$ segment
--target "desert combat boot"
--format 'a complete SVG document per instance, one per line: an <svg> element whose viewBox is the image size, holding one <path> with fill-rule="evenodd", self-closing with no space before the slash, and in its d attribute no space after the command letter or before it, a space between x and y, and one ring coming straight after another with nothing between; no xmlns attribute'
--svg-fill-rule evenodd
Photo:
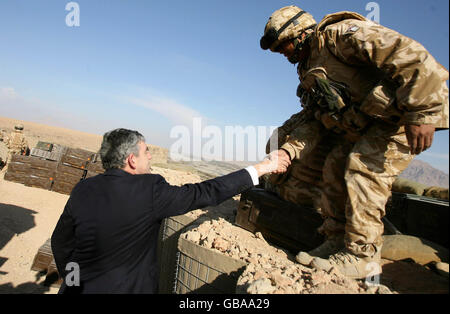
<svg viewBox="0 0 450 314"><path fill-rule="evenodd" d="M346 250L341 251L332 255L327 259L316 257L313 259L310 265L315 268L320 270L329 271L333 268L340 272L343 275L355 279L362 279L382 274L381 273L381 255L380 251L376 252L374 256L370 257L362 256L357 256Z"/></svg>
<svg viewBox="0 0 450 314"><path fill-rule="evenodd" d="M318 247L308 252L301 251L297 254L296 258L297 262L308 267L312 261L316 257L323 258L327 258L332 255L340 251L345 247L344 242L344 236L338 236L336 237L329 238Z"/></svg>

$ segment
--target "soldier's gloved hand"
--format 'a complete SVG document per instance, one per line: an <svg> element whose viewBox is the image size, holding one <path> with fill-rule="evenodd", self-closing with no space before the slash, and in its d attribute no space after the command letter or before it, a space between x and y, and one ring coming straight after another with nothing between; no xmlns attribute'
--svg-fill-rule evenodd
<svg viewBox="0 0 450 314"><path fill-rule="evenodd" d="M280 149L269 154L263 161L259 163L254 166L258 173L258 177L268 173L283 173L287 171L287 169L291 163L289 156L284 150L282 153Z"/></svg>
<svg viewBox="0 0 450 314"><path fill-rule="evenodd" d="M431 147L434 137L435 127L431 125L405 125L405 129L406 135L410 149L411 154L419 154L430 147Z"/></svg>

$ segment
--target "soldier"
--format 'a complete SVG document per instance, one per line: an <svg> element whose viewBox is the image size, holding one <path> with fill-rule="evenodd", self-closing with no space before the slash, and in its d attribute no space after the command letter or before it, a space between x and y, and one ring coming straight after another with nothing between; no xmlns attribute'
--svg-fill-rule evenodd
<svg viewBox="0 0 450 314"><path fill-rule="evenodd" d="M357 13L343 12L327 15L318 25L310 14L295 6L288 6L275 11L267 22L260 44L262 49L283 54L291 63L296 64L300 82L297 90L303 109L288 120L273 134L267 146L267 152L281 148L278 154L290 156L292 163L287 173L269 176L268 185L284 199L299 204L309 203L315 206L325 220L318 231L324 235L326 240L321 246L309 252L299 252L296 258L299 263L326 270L334 268L351 278L363 278L374 274L373 262L379 265L383 230L382 219L393 182L415 156L430 147L436 129L448 129L448 72L427 51L421 44L394 31L366 19Z"/></svg>
<svg viewBox="0 0 450 314"><path fill-rule="evenodd" d="M8 156L5 162L5 164L9 162L11 159L13 155L24 155L27 153L28 147L28 143L23 133L24 126L22 124L18 124L14 126L14 131L10 133L10 136L6 139L5 143L8 149L9 149L8 154Z"/></svg>

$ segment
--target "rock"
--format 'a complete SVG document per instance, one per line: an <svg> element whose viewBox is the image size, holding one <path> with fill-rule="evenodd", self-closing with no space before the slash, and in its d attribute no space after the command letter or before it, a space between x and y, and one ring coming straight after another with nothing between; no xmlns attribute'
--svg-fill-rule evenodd
<svg viewBox="0 0 450 314"><path fill-rule="evenodd" d="M257 270L254 275L254 279L257 280L262 278L266 278L267 277L266 272L260 269L261 270Z"/></svg>
<svg viewBox="0 0 450 314"><path fill-rule="evenodd" d="M296 257L297 262L303 265L308 266L310 265L314 257L310 255L306 252L301 251L301 252L298 253Z"/></svg>
<svg viewBox="0 0 450 314"><path fill-rule="evenodd" d="M392 293L389 288L384 285L370 285L365 288L366 292L366 293L371 294L392 294Z"/></svg>
<svg viewBox="0 0 450 314"><path fill-rule="evenodd" d="M377 294L392 294L392 293L389 288L384 285L379 285L377 292Z"/></svg>
<svg viewBox="0 0 450 314"><path fill-rule="evenodd" d="M278 286L284 289L286 288L293 283L291 279L287 277L282 275L280 272L275 272L270 275L270 278L276 286Z"/></svg>
<svg viewBox="0 0 450 314"><path fill-rule="evenodd" d="M258 264L258 260L254 257L247 257L246 260L248 263L253 264Z"/></svg>
<svg viewBox="0 0 450 314"><path fill-rule="evenodd" d="M439 262L435 264L436 270L439 275L443 276L448 278L449 276L449 265L450 264L446 263Z"/></svg>
<svg viewBox="0 0 450 314"><path fill-rule="evenodd" d="M267 243L263 236L261 232L257 232L255 235L256 238L261 240L265 242L266 243Z"/></svg>
<svg viewBox="0 0 450 314"><path fill-rule="evenodd" d="M219 237L215 239L212 244L212 248L214 248L222 252L226 252L230 247L230 243L222 238L220 237Z"/></svg>
<svg viewBox="0 0 450 314"><path fill-rule="evenodd" d="M311 275L311 280L315 282L317 284L331 282L331 276L325 272L319 271L317 271Z"/></svg>
<svg viewBox="0 0 450 314"><path fill-rule="evenodd" d="M200 233L195 231L191 231L191 232L186 233L186 239L195 243L199 243L200 241Z"/></svg>
<svg viewBox="0 0 450 314"><path fill-rule="evenodd" d="M205 238L207 234L208 234L211 227L210 223L208 222L206 222L202 224L198 227L198 232L201 234L205 235Z"/></svg>
<svg viewBox="0 0 450 314"><path fill-rule="evenodd" d="M247 293L252 294L269 294L274 292L277 288L272 286L270 280L266 278L262 278L253 282L249 285L247 289Z"/></svg>

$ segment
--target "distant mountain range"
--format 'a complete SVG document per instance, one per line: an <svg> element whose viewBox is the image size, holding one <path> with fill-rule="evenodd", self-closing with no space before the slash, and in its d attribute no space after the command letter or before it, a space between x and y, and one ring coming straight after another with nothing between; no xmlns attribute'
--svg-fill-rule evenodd
<svg viewBox="0 0 450 314"><path fill-rule="evenodd" d="M432 186L449 187L449 175L441 171L434 168L429 164L423 161L419 160L413 160L408 167L400 176L401 177L424 184L428 186Z"/></svg>

